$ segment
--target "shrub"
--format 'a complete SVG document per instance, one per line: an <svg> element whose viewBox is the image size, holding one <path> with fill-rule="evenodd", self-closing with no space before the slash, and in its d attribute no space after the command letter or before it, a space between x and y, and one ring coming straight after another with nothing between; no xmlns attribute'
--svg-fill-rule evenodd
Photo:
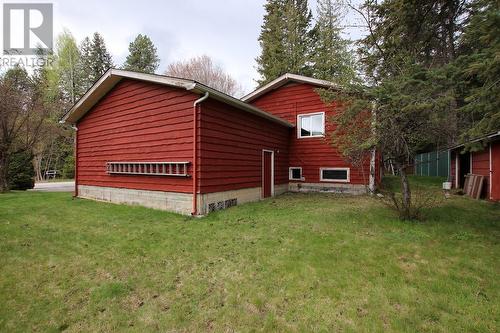
<svg viewBox="0 0 500 333"><path fill-rule="evenodd" d="M73 179L75 174L75 161L74 156L73 154L69 154L65 159L62 171L62 177L66 179Z"/></svg>
<svg viewBox="0 0 500 333"><path fill-rule="evenodd" d="M8 179L9 189L14 190L25 190L30 189L34 187L34 180L35 172L33 164L33 156L31 151L22 151L12 155L9 163L8 170Z"/></svg>

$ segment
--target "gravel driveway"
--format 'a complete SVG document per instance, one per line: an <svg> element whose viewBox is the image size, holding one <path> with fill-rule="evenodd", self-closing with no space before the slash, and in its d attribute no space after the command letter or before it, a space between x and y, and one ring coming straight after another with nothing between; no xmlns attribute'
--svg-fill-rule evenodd
<svg viewBox="0 0 500 333"><path fill-rule="evenodd" d="M74 187L75 185L74 181L70 181L72 182L62 182L40 183L36 183L34 189L33 187L32 191L55 192L70 192L74 191Z"/></svg>

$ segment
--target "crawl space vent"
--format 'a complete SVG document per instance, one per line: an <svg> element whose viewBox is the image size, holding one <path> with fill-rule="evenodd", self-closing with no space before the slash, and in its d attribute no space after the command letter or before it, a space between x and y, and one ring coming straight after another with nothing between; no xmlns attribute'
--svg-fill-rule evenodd
<svg viewBox="0 0 500 333"><path fill-rule="evenodd" d="M212 212L219 210L220 210L234 206L238 205L237 204L237 199L235 198L231 199L229 199L224 201L220 201L208 204L208 211L209 213Z"/></svg>

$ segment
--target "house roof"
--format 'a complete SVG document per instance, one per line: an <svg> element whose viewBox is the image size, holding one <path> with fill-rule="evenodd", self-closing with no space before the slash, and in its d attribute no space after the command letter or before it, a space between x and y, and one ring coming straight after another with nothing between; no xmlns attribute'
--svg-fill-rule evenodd
<svg viewBox="0 0 500 333"><path fill-rule="evenodd" d="M293 127L292 124L280 118L259 109L236 98L230 96L207 86L196 81L192 80L161 75L141 73L137 72L115 69L109 69L66 113L60 121L63 123L75 124L103 97L122 79L132 79L164 85L188 90L198 94L209 93L209 97L242 110L259 116L279 124L289 127Z"/></svg>
<svg viewBox="0 0 500 333"><path fill-rule="evenodd" d="M241 100L245 102L249 102L262 95L268 92L278 88L290 82L306 83L317 86L328 88L338 88L338 86L332 82L324 80L317 79L295 74L287 73L261 87L241 98Z"/></svg>
<svg viewBox="0 0 500 333"><path fill-rule="evenodd" d="M500 138L500 129L499 131L493 132L489 134L478 138L472 139L463 143L452 146L446 149L453 150L462 147L466 144L469 143L473 143L488 140L495 140Z"/></svg>

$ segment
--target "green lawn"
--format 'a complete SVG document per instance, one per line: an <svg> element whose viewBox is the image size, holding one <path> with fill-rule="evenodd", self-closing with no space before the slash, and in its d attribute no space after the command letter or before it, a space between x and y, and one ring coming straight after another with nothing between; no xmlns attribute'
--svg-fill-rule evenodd
<svg viewBox="0 0 500 333"><path fill-rule="evenodd" d="M500 209L498 205L455 196L427 212L429 219L421 223L399 222L391 211L371 197L344 197L321 194L287 194L271 200L236 207L195 220L177 215L148 209L72 199L69 193L26 193L0 194L0 332L185 331L266 331L429 332L495 332L499 330L500 262Z"/></svg>

